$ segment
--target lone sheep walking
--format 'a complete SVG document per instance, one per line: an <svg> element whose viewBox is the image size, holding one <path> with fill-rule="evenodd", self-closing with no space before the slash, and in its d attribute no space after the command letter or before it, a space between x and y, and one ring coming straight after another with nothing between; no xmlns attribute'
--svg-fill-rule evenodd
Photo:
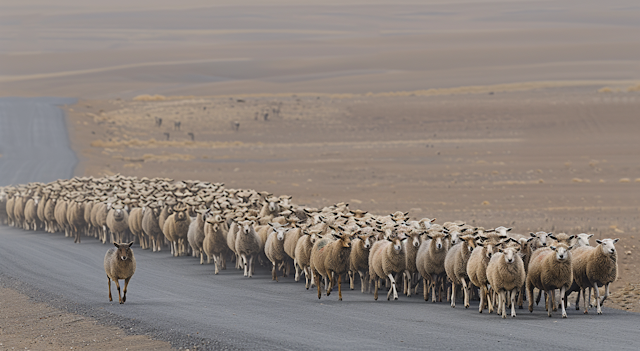
<svg viewBox="0 0 640 351"><path fill-rule="evenodd" d="M123 304L126 300L127 287L131 278L135 272L136 267L136 263L134 255L131 249L133 242L127 243L114 243L115 247L108 250L105 256L104 263L105 272L108 278L109 294L109 301L113 301L111 291L111 279L115 282L118 291L119 299L119 303ZM123 294L122 297L120 293L120 286L118 280L124 279L125 283Z"/></svg>

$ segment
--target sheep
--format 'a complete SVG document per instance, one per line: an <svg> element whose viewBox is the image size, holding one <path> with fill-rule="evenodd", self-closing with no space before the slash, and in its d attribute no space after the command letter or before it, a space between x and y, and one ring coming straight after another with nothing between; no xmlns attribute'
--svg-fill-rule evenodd
<svg viewBox="0 0 640 351"><path fill-rule="evenodd" d="M413 230L409 233L406 241L403 241L404 248L405 254L405 265L403 289L403 293L410 297L413 284L413 276L417 274L416 259L417 253L422 243L421 235L425 233ZM417 289L417 283L415 288Z"/></svg>
<svg viewBox="0 0 640 351"><path fill-rule="evenodd" d="M304 272L305 276L305 287L308 291L310 284L314 282L313 273L309 266L310 264L310 257L313 246L315 242L318 237L315 232L310 234L303 231L303 235L298 239L295 250L295 255L296 259L295 264Z"/></svg>
<svg viewBox="0 0 640 351"><path fill-rule="evenodd" d="M241 227L235 220L232 220L229 226L229 229L227 233L226 239L227 245L233 253L235 257L236 263L236 269L242 269L242 262L236 250L235 244L237 235L240 231Z"/></svg>
<svg viewBox="0 0 640 351"><path fill-rule="evenodd" d="M287 228L270 224L273 230L269 230L270 234L269 234L265 243L264 248L265 254L267 258L272 264L272 280L278 281L277 272L278 266L284 263L288 258L285 251L284 246L285 234L288 230Z"/></svg>
<svg viewBox="0 0 640 351"><path fill-rule="evenodd" d="M82 204L84 200L83 198L77 198L74 200L70 201L66 214L67 216L67 220L70 232L74 235L74 243L81 243L81 231L85 226L86 224L84 220L84 208Z"/></svg>
<svg viewBox="0 0 640 351"><path fill-rule="evenodd" d="M571 247L569 247L564 244L536 250L532 255L529 265L529 270L527 274L526 283L527 297L529 300L529 311L533 313L533 289L536 288L545 292L548 297L547 302L547 310L549 318L553 310L552 303L551 292L556 289L560 289L560 295L564 296L565 290L569 288L573 280ZM564 299L561 299L562 317L567 318L564 301Z"/></svg>
<svg viewBox="0 0 640 351"><path fill-rule="evenodd" d="M132 234L138 238L140 244L140 248L144 250L148 248L147 239L144 235L144 232L142 228L142 222L145 208L135 207L130 212L128 218L128 223L129 229Z"/></svg>
<svg viewBox="0 0 640 351"><path fill-rule="evenodd" d="M15 227L15 223L14 210L16 196L9 196L6 201L5 207L6 207L7 220L7 224Z"/></svg>
<svg viewBox="0 0 640 351"><path fill-rule="evenodd" d="M190 223L187 235L187 240L192 250L193 256L200 258L200 264L204 264L204 259L203 244L205 237L205 222L207 218L207 214L208 210L196 210L197 214L195 218L191 218L191 223ZM207 262L210 263L210 256ZM226 236L225 238L225 246L226 244ZM220 222L223 219L219 218Z"/></svg>
<svg viewBox="0 0 640 351"><path fill-rule="evenodd" d="M44 211L45 223L45 231L50 232L48 233L53 233L57 231L57 224L55 220L55 209L57 202L57 195L56 197L52 197L48 199L45 205ZM7 206L9 205L7 202Z"/></svg>
<svg viewBox="0 0 640 351"><path fill-rule="evenodd" d="M428 292L430 286L432 293L432 302L436 302L436 286L439 281L443 282L445 271L444 263L448 248L445 242L449 235L448 233L432 231L425 235L429 238L420 247L416 256L416 266L418 271L423 278L423 288L424 300L428 301ZM442 300L440 295L440 302ZM429 287L427 284L429 281Z"/></svg>
<svg viewBox="0 0 640 351"><path fill-rule="evenodd" d="M235 252L241 257L244 268L244 277L252 277L254 270L254 261L262 251L263 244L254 227L256 222L252 220L246 220L238 223L241 227L239 232L236 237L235 248Z"/></svg>
<svg viewBox="0 0 640 351"><path fill-rule="evenodd" d="M568 246L571 246L573 240L577 236L573 235L568 235L565 233L560 233L555 235L551 234L547 237L555 241L555 245L560 244L558 243L563 243Z"/></svg>
<svg viewBox="0 0 640 351"><path fill-rule="evenodd" d="M215 274L219 274L220 269L224 269L224 256L228 251L225 234L222 229L223 219L218 215L206 218L204 225L204 237L201 246L202 247L201 262L202 264L204 254L207 254L207 263L211 263L211 258L213 258L215 266Z"/></svg>
<svg viewBox="0 0 640 351"><path fill-rule="evenodd" d="M159 216L161 211L157 204L153 203L149 204L147 210L143 212L142 225L142 229L145 235L149 238L151 246L152 252L156 252L161 250L163 234L161 228L159 224Z"/></svg>
<svg viewBox="0 0 640 351"><path fill-rule="evenodd" d="M337 228L343 233L339 234L332 230L330 237L329 236L316 241L312 249L310 259L310 269L314 272L319 300L321 297L321 290L320 277L323 277L328 283L326 289L326 295L329 296L333 288L333 277L337 276L339 299L342 302L342 293L341 284L343 275L348 272L349 266L349 258L351 250L351 243L352 235L344 233L344 228Z"/></svg>
<svg viewBox="0 0 640 351"><path fill-rule="evenodd" d="M617 279L618 266L617 263L617 252L614 245L620 240L619 239L610 239L596 240L597 246L593 247L587 246L576 248L573 253L573 270L574 280L579 287L584 299L585 308L584 313L588 314L588 304L590 297L587 299L585 295L585 289L590 288L594 289L597 310L597 314L602 314L601 306L609 295L609 285ZM600 300L599 286L605 286L605 294Z"/></svg>
<svg viewBox="0 0 640 351"><path fill-rule="evenodd" d="M99 229L99 237L104 245L107 241L107 218L110 210L111 204L109 203L99 203L94 206L92 210L92 223L95 227ZM95 217L93 212L95 209Z"/></svg>
<svg viewBox="0 0 640 351"><path fill-rule="evenodd" d="M352 247L350 255L350 268L349 272L350 282L350 289L354 291L354 276L356 272L360 275L361 291L363 294L365 290L369 290L370 285L369 282L370 278L369 273L369 256L371 248L375 242L375 233L373 231L367 234L360 234L359 236L355 236L352 242Z"/></svg>
<svg viewBox="0 0 640 351"><path fill-rule="evenodd" d="M526 275L524 268L524 264L519 253L519 246L515 247L512 246L504 248L500 248L498 253L494 254L491 258L487 266L486 271L487 279L493 290L499 294L498 305L498 313L502 312L502 318L506 318L506 311L505 304L507 301L507 292L510 296L509 298L511 306L511 317L516 317L515 307L516 301L516 294L525 283Z"/></svg>
<svg viewBox="0 0 640 351"><path fill-rule="evenodd" d="M486 302L488 304L490 314L493 310L493 305L488 295L488 284L490 284L488 280L487 268L491 258L494 253L496 246L500 244L498 235L489 235L484 242L477 243L480 248L472 252L467 263L467 273L470 283L480 288L480 296L479 313L482 313ZM512 240L517 243L516 239L508 239Z"/></svg>
<svg viewBox="0 0 640 351"><path fill-rule="evenodd" d="M475 237L472 235L465 235L460 238L461 242L458 244L451 247L447 253L445 260L445 269L447 276L452 283L451 307L455 308L455 294L457 285L462 285L464 296L464 304L465 308L469 308L469 292L470 284L466 283L468 279L466 266L472 252L476 246Z"/></svg>
<svg viewBox="0 0 640 351"><path fill-rule="evenodd" d="M40 201L39 197L36 196L30 199L26 202L24 211L25 223L28 229L37 230L38 224L39 219L37 215L37 207Z"/></svg>
<svg viewBox="0 0 640 351"><path fill-rule="evenodd" d="M178 206L178 205L173 208L174 213L172 214L164 221L163 232L170 243L172 249L172 253L174 257L185 255L186 253L187 236L189 227L191 220L187 213L188 207L184 206Z"/></svg>
<svg viewBox="0 0 640 351"><path fill-rule="evenodd" d="M129 229L128 222L128 214L126 210L120 205L114 205L108 213L107 218L107 226L111 234L111 241L122 242L125 235Z"/></svg>
<svg viewBox="0 0 640 351"><path fill-rule="evenodd" d="M14 202L13 207L14 227L21 227L28 230L25 226L24 215L24 208L27 201L26 196L18 193L15 197L15 201Z"/></svg>
<svg viewBox="0 0 640 351"><path fill-rule="evenodd" d="M129 282L136 269L136 261L132 250L130 249L134 242L126 243L114 243L115 248L108 249L104 259L104 264L105 272L108 278L109 301L113 301L111 291L111 279L115 282L118 292L120 305L126 303L126 295ZM125 281L123 296L120 295L120 288L119 281L121 278Z"/></svg>
<svg viewBox="0 0 640 351"><path fill-rule="evenodd" d="M398 299L396 279L394 275L404 271L406 263L404 247L402 240L406 238L403 236L390 235L384 240L377 241L370 250L369 259L369 273L371 278L374 279L374 300L378 300L378 289L380 285L380 279L389 279L391 283L387 296L388 301L392 293L395 301Z"/></svg>
<svg viewBox="0 0 640 351"><path fill-rule="evenodd" d="M59 199L56 204L54 211L55 220L58 226L58 229L65 231L65 237L69 236L68 222L67 221L66 212L68 204L67 201Z"/></svg>
<svg viewBox="0 0 640 351"><path fill-rule="evenodd" d="M300 278L300 271L299 266L296 261L295 250L299 239L302 235L302 229L297 227L293 227L285 232L284 247L285 253L293 260L293 264L295 271L294 281L298 282ZM287 275L288 273L289 266L287 262Z"/></svg>

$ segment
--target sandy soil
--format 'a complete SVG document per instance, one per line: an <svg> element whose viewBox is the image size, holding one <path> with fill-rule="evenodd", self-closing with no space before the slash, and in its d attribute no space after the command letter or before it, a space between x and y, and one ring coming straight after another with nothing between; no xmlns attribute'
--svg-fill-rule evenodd
<svg viewBox="0 0 640 351"><path fill-rule="evenodd" d="M94 320L52 308L43 303L31 301L28 297L12 289L6 288L0 288L0 340L0 349L7 350L136 350L171 350L171 345L169 343L153 340L146 336L128 335L122 330L114 327L97 324Z"/></svg>

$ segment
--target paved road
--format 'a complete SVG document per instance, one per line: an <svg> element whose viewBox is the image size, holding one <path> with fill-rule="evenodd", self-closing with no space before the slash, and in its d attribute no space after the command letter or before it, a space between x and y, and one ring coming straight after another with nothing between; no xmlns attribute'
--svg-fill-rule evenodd
<svg viewBox="0 0 640 351"><path fill-rule="evenodd" d="M0 98L0 156L0 186L11 184L26 183L34 181L48 182L63 178L70 178L73 174L73 170L77 162L77 158L69 146L68 136L63 113L56 105L70 104L74 103L76 99L50 98L23 98L11 97L9 98Z"/></svg>
<svg viewBox="0 0 640 351"><path fill-rule="evenodd" d="M450 308L447 303L430 304L417 297L401 297L399 301L374 301L372 295L351 291L345 292L343 303L334 295L318 300L314 292L305 290L302 283L296 283L290 278L272 282L268 271L261 269L254 278L244 278L241 273L232 268L216 276L211 265L199 265L196 259L189 257L174 258L166 251L155 253L135 248L138 269L130 285L127 304L108 303L107 282L102 265L104 254L109 247L87 238L79 245L59 234L29 232L0 226L0 284L17 288L34 298L71 311L126 328L129 332L149 334L172 342L175 347L190 347L194 344L213 349L412 349L436 348L441 349L591 349L640 350L640 315L618 311L606 307L602 316L584 315L570 308L568 319L562 320L557 312L552 319L538 306L532 315L522 310L516 319L503 320L495 315L478 314L475 302L470 310ZM0 145L5 156L0 160L0 184L38 180L45 181L70 176L76 159L63 152L52 152L53 147L68 150L67 138L59 110L52 108L51 101L0 99ZM14 116L19 111L25 111L19 121ZM18 143L29 146L19 150Z"/></svg>
<svg viewBox="0 0 640 351"><path fill-rule="evenodd" d="M283 349L415 349L438 345L438 349L496 348L501 349L593 349L638 350L640 346L640 315L605 308L602 316L586 315L570 308L568 319L562 320L557 312L551 319L540 306L531 314L522 310L516 319L503 320L495 315L478 314L475 306L468 310L449 307L446 303L434 304L425 302L419 297L402 297L397 301L374 301L372 295L351 291L345 292L343 303L335 295L318 300L313 291L305 291L303 283L295 283L290 277L279 282L271 282L269 273L262 269L254 278L244 278L238 270L229 269L216 276L211 265L200 265L194 257L173 258L168 252L155 253L134 249L139 268L132 280L125 305L108 302L106 278L102 266L103 257L108 247L88 238L78 245L62 235L30 232L0 226L0 277L10 277L25 283L74 311L134 328L133 332L148 332L169 340L180 346L193 342L209 342L212 347Z"/></svg>

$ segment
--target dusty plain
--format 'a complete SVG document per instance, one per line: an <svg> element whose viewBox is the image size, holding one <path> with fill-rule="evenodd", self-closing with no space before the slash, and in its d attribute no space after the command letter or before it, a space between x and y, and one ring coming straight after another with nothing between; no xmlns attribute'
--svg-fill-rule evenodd
<svg viewBox="0 0 640 351"><path fill-rule="evenodd" d="M6 0L0 4L0 96L50 96L79 98L78 104L65 107L72 146L80 160L75 175L121 174L224 182L228 187L248 188L292 195L296 203L317 207L343 201L356 208L383 214L396 210L409 211L412 217L437 217L438 222L461 219L485 227L506 225L521 233L539 230L570 233L593 232L596 238L619 237L619 278L606 305L640 313L640 236L640 137L640 38L640 8L635 1L405 1L399 4L382 1L273 1L268 6L256 1L217 2L214 7L207 1L113 1L102 4L65 0L55 2ZM56 326L42 326L38 316L53 316L54 312L9 290L3 290L2 338L12 337L18 347L67 349L106 327L94 323L88 334L46 339L55 344L33 344L42 333L38 328L68 328L73 316L56 314ZM100 343L104 349L125 347L127 340Z"/></svg>

